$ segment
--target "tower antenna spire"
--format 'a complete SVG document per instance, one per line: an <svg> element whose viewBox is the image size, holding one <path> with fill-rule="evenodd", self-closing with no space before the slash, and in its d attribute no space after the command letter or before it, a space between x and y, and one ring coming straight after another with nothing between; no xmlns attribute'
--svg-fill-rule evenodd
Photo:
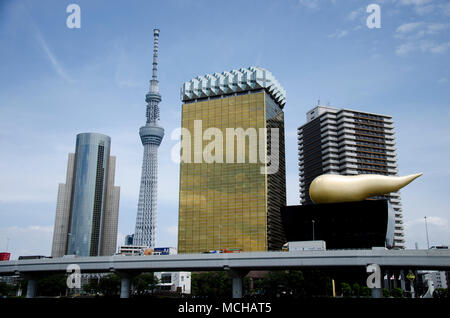
<svg viewBox="0 0 450 318"><path fill-rule="evenodd" d="M158 56L158 52L159 38L159 34L160 30L156 28L152 31L154 31L154 38L153 57L153 61L152 80L156 81L157 79L157 66L158 60L157 62Z"/></svg>

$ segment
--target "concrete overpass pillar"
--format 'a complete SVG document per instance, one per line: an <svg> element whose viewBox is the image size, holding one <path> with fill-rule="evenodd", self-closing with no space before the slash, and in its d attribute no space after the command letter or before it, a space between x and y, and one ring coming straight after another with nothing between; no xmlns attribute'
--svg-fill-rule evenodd
<svg viewBox="0 0 450 318"><path fill-rule="evenodd" d="M232 281L232 298L239 299L237 298L242 298L243 294L243 279L248 273L248 271L239 270L226 268L226 270L228 274Z"/></svg>
<svg viewBox="0 0 450 318"><path fill-rule="evenodd" d="M120 298L129 298L130 296L131 285L131 281L134 276L138 274L138 272L132 271L121 271L123 270L118 271L114 269L110 268L110 272L114 272L115 274L119 276L121 282L120 287Z"/></svg>
<svg viewBox="0 0 450 318"><path fill-rule="evenodd" d="M402 270L400 271L401 283L401 288L405 293L406 289L405 278L404 270Z"/></svg>
<svg viewBox="0 0 450 318"><path fill-rule="evenodd" d="M371 294L372 298L381 298L383 297L382 288L372 288L371 290Z"/></svg>
<svg viewBox="0 0 450 318"><path fill-rule="evenodd" d="M242 277L233 277L232 280L232 298L242 298L242 293L243 295L242 289L243 285L242 281Z"/></svg>
<svg viewBox="0 0 450 318"><path fill-rule="evenodd" d="M37 282L36 278L30 278L29 280L28 278L27 287L26 298L34 298L36 295L37 286Z"/></svg>
<svg viewBox="0 0 450 318"><path fill-rule="evenodd" d="M383 280L382 288L387 288L385 289L391 290L390 283L390 274L388 270L382 270L382 282Z"/></svg>
<svg viewBox="0 0 450 318"><path fill-rule="evenodd" d="M126 275L124 275L120 277L121 281L120 296L120 298L129 298L130 294L131 280L130 276Z"/></svg>

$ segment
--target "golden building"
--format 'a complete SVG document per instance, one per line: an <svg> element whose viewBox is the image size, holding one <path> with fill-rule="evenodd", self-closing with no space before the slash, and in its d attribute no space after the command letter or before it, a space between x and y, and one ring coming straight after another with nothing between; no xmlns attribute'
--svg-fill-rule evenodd
<svg viewBox="0 0 450 318"><path fill-rule="evenodd" d="M280 249L284 241L280 213L280 208L286 204L285 160L284 137L284 115L285 93L271 73L261 68L251 67L249 68L198 77L183 84L182 91L182 125L183 131L181 146L178 246L178 253L195 253L221 249L240 249L244 251L262 251Z"/></svg>

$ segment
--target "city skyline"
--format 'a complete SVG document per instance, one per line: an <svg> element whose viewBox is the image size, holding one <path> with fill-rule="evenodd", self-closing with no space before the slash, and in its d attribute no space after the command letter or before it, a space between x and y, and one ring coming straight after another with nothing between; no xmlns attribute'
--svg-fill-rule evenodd
<svg viewBox="0 0 450 318"><path fill-rule="evenodd" d="M286 136L287 204L298 204L298 180L296 130L304 121L304 113L315 105L317 99L334 106L392 115L396 123L400 175L424 170L423 177L402 192L406 246L413 249L415 241L422 248L426 247L424 216L428 217L430 245L450 242L448 209L449 201L444 191L449 187L450 172L446 162L449 154L449 62L447 22L450 11L443 1L429 1L425 6L385 0L379 1L382 11L382 27L378 30L367 29L365 6L356 1L326 1L244 2L241 12L252 12L249 27L205 27L209 12L214 11L217 19L242 19L242 15L219 3L187 2L116 4L97 2L77 1L82 11L81 30L70 30L65 25L67 4L55 2L37 4L30 1L3 2L0 6L0 40L2 44L0 82L1 131L0 188L0 248L4 248L8 237L13 258L25 254L50 254L57 183L64 179L67 153L72 151L73 136L82 131L99 131L112 137L117 158L116 179L122 190L119 225L120 238L133 232L134 228L143 147L136 137L136 127L140 127L143 107L142 95L151 70L151 30L156 26L164 31L160 64L166 70L160 74L162 105L166 110L160 124L166 128L167 138L160 148L160 181L158 211L166 216L158 220L157 245L176 246L178 218L178 164L170 160L171 149L178 141L170 139L170 134L180 123L179 85L194 76L255 65L270 69L287 91ZM254 47L262 41L267 41L265 48L255 52ZM30 161L22 157L25 152L34 158ZM198 19L189 19L189 14L196 14ZM190 23L193 31L184 31ZM264 18L268 25L260 25ZM86 117L93 110L94 116Z"/></svg>

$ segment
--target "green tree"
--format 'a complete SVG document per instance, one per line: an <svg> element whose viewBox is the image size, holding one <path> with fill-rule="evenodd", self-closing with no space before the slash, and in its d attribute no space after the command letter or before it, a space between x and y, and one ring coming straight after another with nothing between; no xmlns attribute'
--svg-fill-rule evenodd
<svg viewBox="0 0 450 318"><path fill-rule="evenodd" d="M306 270L302 271L298 270L291 270L287 271L271 271L261 280L254 286L260 289L265 296L272 297L288 296L290 297L299 298L315 296L331 296L331 278L324 271L314 270Z"/></svg>
<svg viewBox="0 0 450 318"><path fill-rule="evenodd" d="M305 294L305 279L302 271L298 270L291 270L286 273L285 280L286 286L288 290L288 293L294 296L304 296Z"/></svg>
<svg viewBox="0 0 450 318"><path fill-rule="evenodd" d="M0 282L0 296L9 296L13 294L15 290L15 286L11 285L8 284L4 282Z"/></svg>
<svg viewBox="0 0 450 318"><path fill-rule="evenodd" d="M55 274L39 279L37 282L37 295L42 296L60 296L65 295L67 287L67 276L64 274Z"/></svg>
<svg viewBox="0 0 450 318"><path fill-rule="evenodd" d="M439 289L434 290L433 294L433 298L449 298L449 294L448 289L442 288L437 288Z"/></svg>
<svg viewBox="0 0 450 318"><path fill-rule="evenodd" d="M226 272L203 272L201 273L193 273L191 277L191 290L193 295L199 296L222 297L229 297L231 294L231 281Z"/></svg>
<svg viewBox="0 0 450 318"><path fill-rule="evenodd" d="M389 289L384 288L382 289L383 297L385 298L389 298L391 295Z"/></svg>
<svg viewBox="0 0 450 318"><path fill-rule="evenodd" d="M120 279L118 275L114 274L110 274L100 279L99 288L100 291L106 296L113 296L117 295L120 289Z"/></svg>
<svg viewBox="0 0 450 318"><path fill-rule="evenodd" d="M331 279L327 272L322 270L303 270L305 296L330 296L332 287L331 284Z"/></svg>
<svg viewBox="0 0 450 318"><path fill-rule="evenodd" d="M102 292L101 291L99 285L99 281L96 279L90 279L90 280L87 284L83 285L83 289L86 293L90 294L94 294Z"/></svg>
<svg viewBox="0 0 450 318"><path fill-rule="evenodd" d="M403 298L403 290L400 288L394 288L393 290L392 288L391 295L395 298Z"/></svg>
<svg viewBox="0 0 450 318"><path fill-rule="evenodd" d="M149 291L152 293L159 283L159 281L157 277L155 277L153 273L141 273L141 274L133 278L132 282L134 289L135 292L139 295L143 295L149 292Z"/></svg>
<svg viewBox="0 0 450 318"><path fill-rule="evenodd" d="M341 283L341 287L342 295L345 297L350 297L352 293L352 291L351 286L347 283L343 282Z"/></svg>
<svg viewBox="0 0 450 318"><path fill-rule="evenodd" d="M286 271L270 271L267 275L266 274L257 286L264 291L262 292L266 295L273 298L281 295L286 287Z"/></svg>
<svg viewBox="0 0 450 318"><path fill-rule="evenodd" d="M360 296L361 287L360 286L358 283L354 283L352 286L352 292L353 296L355 296L359 298Z"/></svg>
<svg viewBox="0 0 450 318"><path fill-rule="evenodd" d="M363 297L369 297L371 296L371 292L370 288L366 286L362 286L360 290L360 295Z"/></svg>

